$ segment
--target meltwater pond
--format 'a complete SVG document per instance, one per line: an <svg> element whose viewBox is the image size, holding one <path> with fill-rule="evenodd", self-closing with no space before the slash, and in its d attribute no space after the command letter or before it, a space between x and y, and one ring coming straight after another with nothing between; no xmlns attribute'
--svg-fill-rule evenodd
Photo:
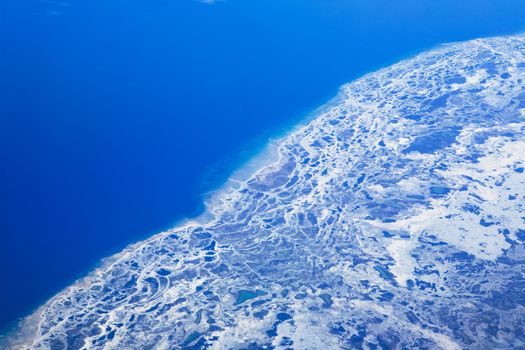
<svg viewBox="0 0 525 350"><path fill-rule="evenodd" d="M0 196L0 327L5 330L78 278L88 273L101 258L114 254L129 244L173 226L176 221L202 213L202 193L220 186L233 171L262 148L270 137L280 136L304 118L307 113L335 95L339 86L360 76L442 43L512 33L525 28L523 0L492 1L486 0L376 0L289 0L234 0L210 2L187 0L64 0L60 1L14 0L0 2ZM406 154L432 154L453 145L464 130L451 127L421 135L408 144ZM449 184L435 183L429 195L439 201L455 191ZM431 103L437 113L459 96L435 98ZM174 279L172 271L159 269L149 281ZM467 75L444 77L446 84L467 84ZM382 204L370 206L371 215L381 210L395 210ZM216 263L215 246L203 259L208 263ZM265 218L264 225L277 225L287 218ZM419 122L425 118L416 110L405 118ZM359 174L359 184L348 184L354 192L368 180ZM305 213L307 222L323 222L317 215ZM406 198L423 200L427 194L412 193ZM251 285L239 289L251 291L264 290ZM239 307L263 300L245 300ZM120 334L116 329L111 336L116 342ZM385 231L403 238L409 234ZM377 144L389 147L386 139ZM469 155L473 160L480 156L476 153ZM375 271L390 271L378 266Z"/></svg>
<svg viewBox="0 0 525 350"><path fill-rule="evenodd" d="M191 221L127 248L88 276L54 297L21 324L7 346L40 349L133 349L519 349L525 347L525 220L525 36L514 36L475 40L441 47L368 75L342 88L337 102L315 119L278 141L276 161L261 167L256 173L215 196L207 220ZM455 130L453 138L443 142L431 135ZM425 137L433 150L413 147Z"/></svg>

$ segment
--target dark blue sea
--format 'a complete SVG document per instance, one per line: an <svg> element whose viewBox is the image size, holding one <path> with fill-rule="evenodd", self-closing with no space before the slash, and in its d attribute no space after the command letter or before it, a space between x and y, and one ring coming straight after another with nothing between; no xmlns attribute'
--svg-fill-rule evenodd
<svg viewBox="0 0 525 350"><path fill-rule="evenodd" d="M231 0L209 3L187 0L2 0L0 8L0 329L5 329L95 266L101 258L114 254L131 243L168 228L187 217L203 212L202 195L224 183L230 173L263 148L268 139L284 133L311 111L336 95L339 86L371 71L442 43L517 32L525 29L525 7L522 0Z"/></svg>

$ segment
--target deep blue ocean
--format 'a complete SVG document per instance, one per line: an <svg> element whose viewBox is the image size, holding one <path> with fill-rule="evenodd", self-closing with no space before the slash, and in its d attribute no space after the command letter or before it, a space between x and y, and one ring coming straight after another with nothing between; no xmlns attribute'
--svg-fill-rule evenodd
<svg viewBox="0 0 525 350"><path fill-rule="evenodd" d="M101 258L117 252L129 244L170 227L184 218L194 216L203 211L202 194L221 185L235 169L265 146L267 139L284 133L308 113L336 95L339 86L373 70L445 42L518 32L525 29L525 7L522 0L229 0L210 4L189 0L3 0L0 7L0 330L9 326L94 267Z"/></svg>

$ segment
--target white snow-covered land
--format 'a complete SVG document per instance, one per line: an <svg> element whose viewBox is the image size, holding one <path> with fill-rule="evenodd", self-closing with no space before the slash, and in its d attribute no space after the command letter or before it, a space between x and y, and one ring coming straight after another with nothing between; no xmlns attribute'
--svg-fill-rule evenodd
<svg viewBox="0 0 525 350"><path fill-rule="evenodd" d="M342 88L338 101L313 120L277 142L277 160L216 195L210 203L208 219L189 223L134 245L114 257L88 277L64 290L22 323L19 333L12 335L10 346L37 349L226 349L512 349L525 348L525 42L524 36L484 39L443 46L364 77Z"/></svg>

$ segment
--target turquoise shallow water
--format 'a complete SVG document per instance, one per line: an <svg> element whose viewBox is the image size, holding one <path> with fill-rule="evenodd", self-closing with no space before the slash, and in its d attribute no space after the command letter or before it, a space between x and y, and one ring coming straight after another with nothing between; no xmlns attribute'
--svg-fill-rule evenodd
<svg viewBox="0 0 525 350"><path fill-rule="evenodd" d="M2 159L0 217L0 269L5 287L0 290L0 326L5 327L91 268L100 259L139 239L171 226L176 221L202 212L201 194L222 184L232 171L263 147L267 139L292 127L307 113L335 95L339 86L365 73L441 43L521 31L525 26L525 11L520 0L496 1L391 1L274 1L230 0L209 5L194 1L80 1L56 3L28 0L0 4L0 50L6 53L0 57L0 155Z"/></svg>

